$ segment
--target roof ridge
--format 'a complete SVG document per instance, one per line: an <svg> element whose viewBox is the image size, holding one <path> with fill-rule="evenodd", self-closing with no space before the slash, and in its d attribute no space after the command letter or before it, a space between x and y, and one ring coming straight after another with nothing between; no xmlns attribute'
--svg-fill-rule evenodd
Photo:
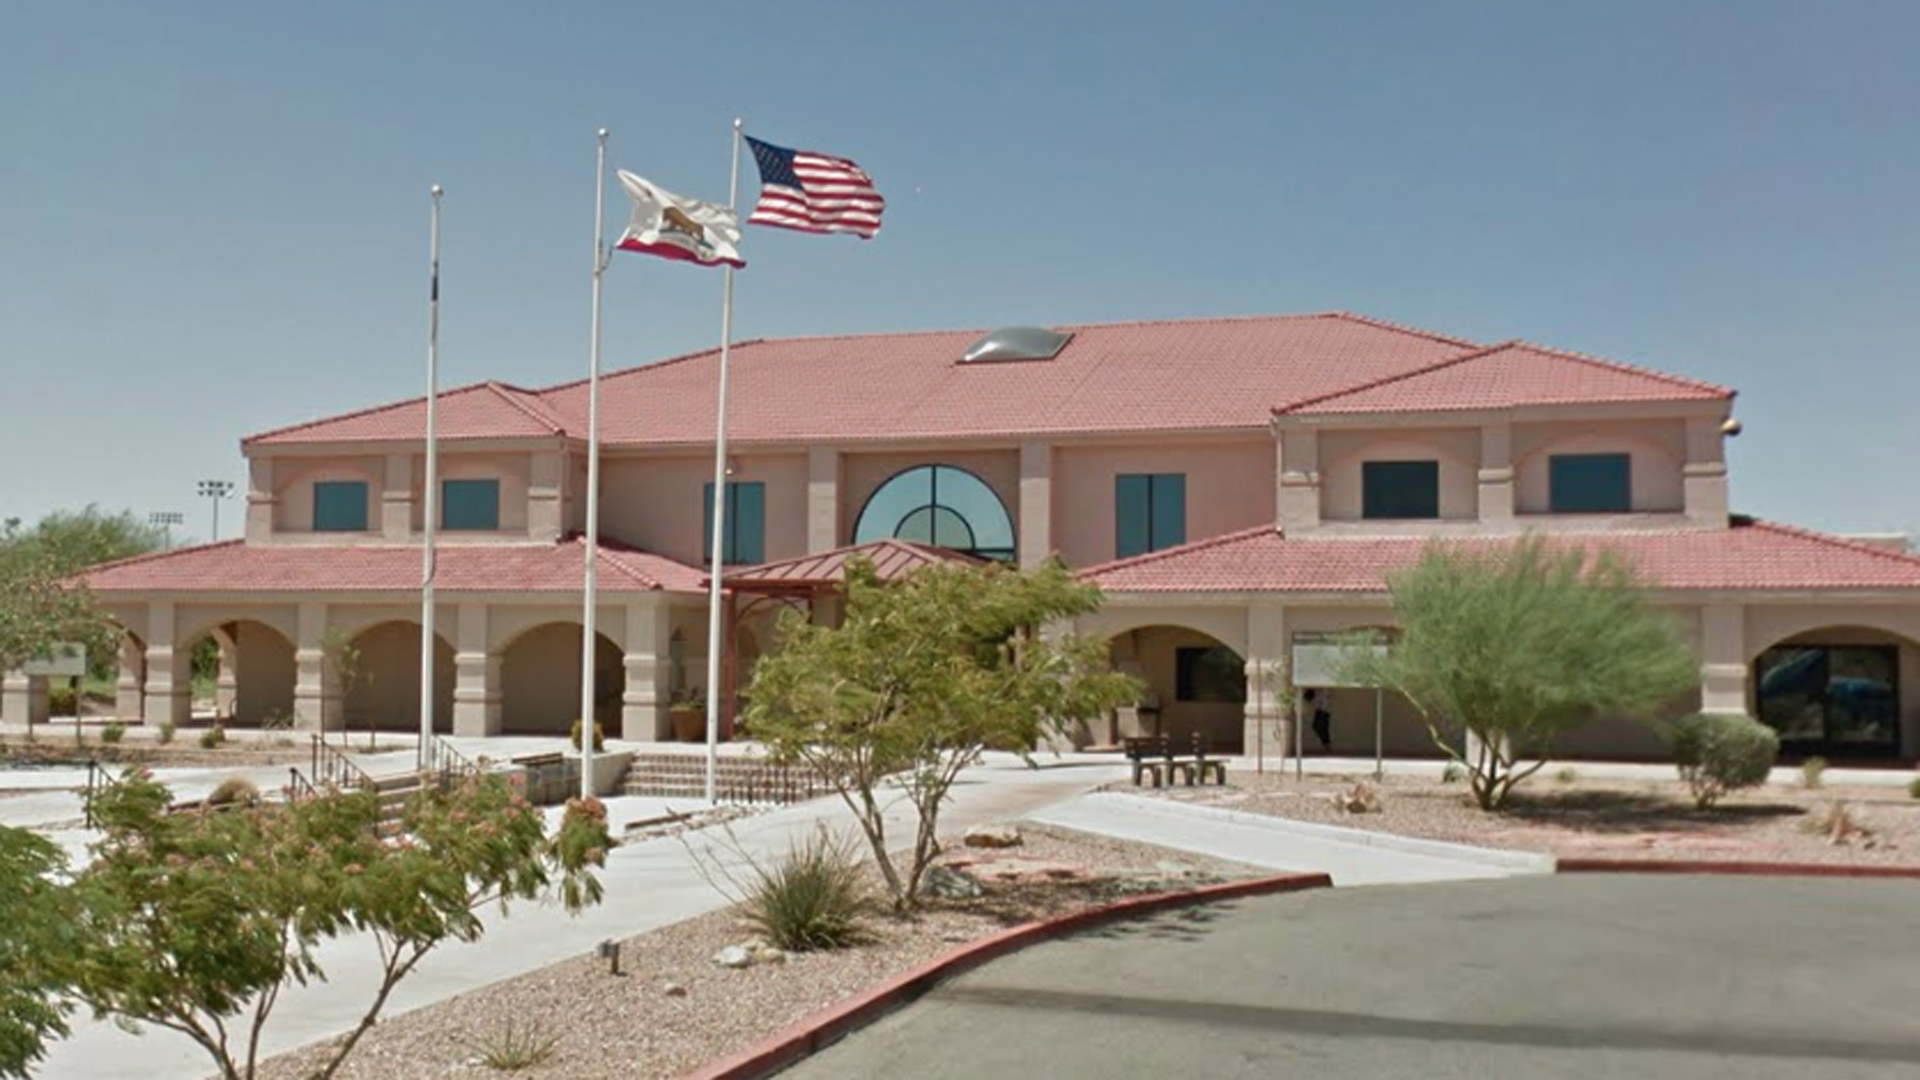
<svg viewBox="0 0 1920 1080"><path fill-rule="evenodd" d="M1517 344L1517 339L1486 346L1481 346L1464 353L1332 391L1299 399L1273 407L1272 412L1277 415L1289 413L1339 398L1364 392L1397 382L1433 373L1449 367L1495 354Z"/></svg>
<svg viewBox="0 0 1920 1080"><path fill-rule="evenodd" d="M1893 551L1885 548L1836 535L1822 532L1804 527L1757 518L1748 518L1746 527L1757 528L1788 536L1792 536L1862 554L1870 555L1911 567L1920 567L1920 554Z"/></svg>
<svg viewBox="0 0 1920 1080"><path fill-rule="evenodd" d="M1319 317L1341 318L1345 320L1465 348L1481 348L1482 344L1473 340L1455 337L1408 324L1379 318L1345 310L1335 310L1319 313Z"/></svg>
<svg viewBox="0 0 1920 1080"><path fill-rule="evenodd" d="M81 569L66 579L84 581L86 577L98 572L167 559L179 556L207 551L215 548L228 547L244 544L244 537L147 552L101 563Z"/></svg>
<svg viewBox="0 0 1920 1080"><path fill-rule="evenodd" d="M422 394L361 408L344 413L329 415L276 428L243 437L241 443L243 448L254 443L311 428L343 422L424 403L428 395ZM484 390L493 392L504 400L510 400L507 395L500 394L495 387L505 387L525 393L529 391L490 379L486 379L438 391L435 397L442 402L451 397ZM541 422L539 418L530 415L531 419Z"/></svg>
<svg viewBox="0 0 1920 1080"><path fill-rule="evenodd" d="M1577 351L1541 344L1523 339L1515 339L1506 343L1505 347L1522 348L1587 364L1618 372L1642 376L1730 398L1737 393L1734 389L1647 367L1601 357Z"/></svg>
<svg viewBox="0 0 1920 1080"><path fill-rule="evenodd" d="M637 553L625 548L606 544L604 540L596 548L595 553L597 557L628 578L650 589L657 590L665 590L665 583L622 560L621 555ZM585 552L584 536L574 535L570 540Z"/></svg>
<svg viewBox="0 0 1920 1080"><path fill-rule="evenodd" d="M599 379L603 384L614 379L623 378L639 373L675 365L718 354L721 347L715 346L701 350L669 357L653 362L634 365L603 374ZM556 384L531 392L542 399L544 405L548 395L585 385L590 379L580 378ZM729 348L739 348L766 343L771 339L753 338L732 342Z"/></svg>
<svg viewBox="0 0 1920 1080"><path fill-rule="evenodd" d="M1137 555L1088 566L1075 571L1074 576L1082 579L1215 547L1256 537L1264 534L1275 533L1284 537L1284 530L1273 524L1262 524Z"/></svg>
<svg viewBox="0 0 1920 1080"><path fill-rule="evenodd" d="M538 395L519 387L489 379L484 385L512 407L535 422L545 426L552 434L565 435L567 429L547 411L544 401L539 400ZM529 396L534 402L526 401Z"/></svg>

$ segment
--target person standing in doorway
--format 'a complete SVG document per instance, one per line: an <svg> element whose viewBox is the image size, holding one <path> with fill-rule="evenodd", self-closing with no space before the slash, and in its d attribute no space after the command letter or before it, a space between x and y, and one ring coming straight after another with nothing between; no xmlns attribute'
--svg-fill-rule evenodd
<svg viewBox="0 0 1920 1080"><path fill-rule="evenodd" d="M1331 713L1315 688L1308 688L1304 693L1305 708L1310 711L1312 730L1323 751L1331 750Z"/></svg>

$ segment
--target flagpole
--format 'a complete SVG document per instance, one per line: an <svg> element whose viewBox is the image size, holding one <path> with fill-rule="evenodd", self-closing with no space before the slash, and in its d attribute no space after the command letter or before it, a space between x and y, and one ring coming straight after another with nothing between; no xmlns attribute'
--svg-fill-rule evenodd
<svg viewBox="0 0 1920 1080"><path fill-rule="evenodd" d="M429 745L432 739L435 701L434 664L435 623L436 530L438 513L437 450L438 347L440 262L440 219L443 188L435 183L431 188L430 262L431 272L426 411L421 631L419 743L417 747L417 766L423 769L427 766Z"/></svg>
<svg viewBox="0 0 1920 1080"><path fill-rule="evenodd" d="M724 271L722 330L718 383L709 598L709 635L707 665L706 751L704 795L709 805L717 801L717 772L722 649L733 644L723 640L722 613L722 585L727 494L727 416L730 353L735 267L729 262ZM732 126L732 152L728 208L735 211L737 204L742 121L736 117Z"/></svg>
<svg viewBox="0 0 1920 1080"><path fill-rule="evenodd" d="M596 600L599 500L599 391L601 339L602 279L608 260L604 239L604 201L608 129L600 128L598 134L591 312L590 365L588 385L589 413L581 663L581 798L595 795L593 780L595 720Z"/></svg>

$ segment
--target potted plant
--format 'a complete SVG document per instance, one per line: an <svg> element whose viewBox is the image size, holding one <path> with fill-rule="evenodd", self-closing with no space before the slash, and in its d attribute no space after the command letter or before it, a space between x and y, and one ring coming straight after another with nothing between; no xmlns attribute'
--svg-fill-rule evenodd
<svg viewBox="0 0 1920 1080"><path fill-rule="evenodd" d="M678 741L689 742L704 741L706 726L705 698L698 688L684 687L674 692L670 700L669 710L674 738Z"/></svg>

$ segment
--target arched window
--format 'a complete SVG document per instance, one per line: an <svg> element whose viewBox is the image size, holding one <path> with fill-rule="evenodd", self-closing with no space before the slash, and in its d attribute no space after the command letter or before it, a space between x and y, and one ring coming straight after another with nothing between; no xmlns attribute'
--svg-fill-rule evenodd
<svg viewBox="0 0 1920 1080"><path fill-rule="evenodd" d="M887 538L922 542L986 558L1010 560L1016 555L1012 520L997 495L981 479L962 469L941 464L911 467L888 480L869 498L856 523L853 540L856 545Z"/></svg>

